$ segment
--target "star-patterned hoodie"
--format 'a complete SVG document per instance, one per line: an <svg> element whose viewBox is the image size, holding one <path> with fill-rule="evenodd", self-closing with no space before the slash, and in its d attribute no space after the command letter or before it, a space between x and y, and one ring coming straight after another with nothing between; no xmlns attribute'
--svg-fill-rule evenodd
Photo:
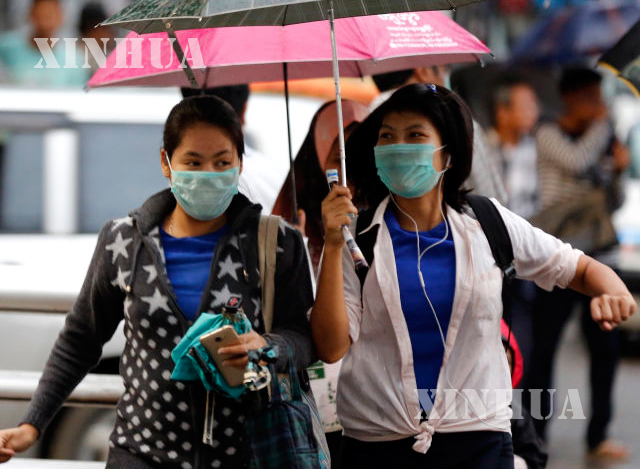
<svg viewBox="0 0 640 469"><path fill-rule="evenodd" d="M127 217L108 222L101 231L93 257L81 291L54 346L23 422L32 424L42 433L71 391L100 360L103 344L111 338L119 323L123 320L126 344L119 364L126 391L118 402L116 425L111 435L107 468L146 469L193 469L222 467L221 449L229 456L243 449L232 445L235 429L216 424L230 415L243 414L239 402L217 396L215 407L214 440L219 433L217 449L202 443L206 394L200 382L184 383L169 380L174 366L170 353L191 324L180 310L165 269L164 254L160 239L159 225L175 206L175 199L168 189L153 196ZM237 194L227 211L227 233L216 246L209 279L201 301L199 312L216 312L233 296L241 296L243 309L258 332L264 332L260 310L261 297L257 248L257 229L261 206L251 204L243 195ZM283 350L287 346L291 348L297 369L303 369L314 361L315 355L306 313L313 301L311 282L305 249L300 233L281 221L278 242L273 328L269 338ZM276 363L278 371L287 371L287 355L283 352Z"/></svg>

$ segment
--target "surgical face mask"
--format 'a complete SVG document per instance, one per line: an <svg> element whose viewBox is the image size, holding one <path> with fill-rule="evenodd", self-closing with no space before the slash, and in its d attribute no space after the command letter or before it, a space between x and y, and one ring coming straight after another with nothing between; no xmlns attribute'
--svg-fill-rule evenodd
<svg viewBox="0 0 640 469"><path fill-rule="evenodd" d="M168 163L171 170L171 191L182 208L189 216L202 221L214 219L223 214L229 206L234 195L238 193L239 168L235 167L222 172L208 171L174 171L167 156Z"/></svg>
<svg viewBox="0 0 640 469"><path fill-rule="evenodd" d="M376 146L374 150L377 172L382 181L391 192L405 198L417 198L431 191L437 184L446 169L439 172L434 169L433 162L435 152L443 148L443 146L436 148L431 144L393 144L391 145Z"/></svg>

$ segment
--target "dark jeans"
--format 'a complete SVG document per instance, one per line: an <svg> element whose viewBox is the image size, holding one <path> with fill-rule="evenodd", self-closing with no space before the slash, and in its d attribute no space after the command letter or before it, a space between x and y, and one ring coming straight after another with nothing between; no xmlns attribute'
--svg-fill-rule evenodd
<svg viewBox="0 0 640 469"><path fill-rule="evenodd" d="M587 434L587 445L592 449L606 438L607 427L612 415L612 392L618 356L618 337L617 330L610 332L602 331L596 323L591 319L589 298L569 290L555 288L551 293L538 289L535 311L533 318L533 334L534 338L533 361L527 383L529 389L542 389L540 416L549 417L552 406L551 396L546 390L553 388L552 381L554 358L562 332L576 305L580 306L581 324L588 348L590 357L591 414ZM547 420L535 419L534 423L539 436L544 440ZM529 392L523 394L524 405L531 411L531 404L528 400Z"/></svg>
<svg viewBox="0 0 640 469"><path fill-rule="evenodd" d="M342 430L325 433L325 435L330 453L331 461L331 465L332 469L340 469L340 453L342 442Z"/></svg>
<svg viewBox="0 0 640 469"><path fill-rule="evenodd" d="M514 469L514 458L511 437L508 433L491 431L476 431L472 432L444 433L434 433L432 445L425 455L412 450L412 445L417 440L413 438L384 442L366 442L343 436L341 467L351 469L422 469L426 468L449 469Z"/></svg>

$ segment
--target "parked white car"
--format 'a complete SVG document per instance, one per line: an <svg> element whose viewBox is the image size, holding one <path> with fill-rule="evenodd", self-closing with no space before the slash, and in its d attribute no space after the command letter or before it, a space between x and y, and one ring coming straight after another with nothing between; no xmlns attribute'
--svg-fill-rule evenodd
<svg viewBox="0 0 640 469"><path fill-rule="evenodd" d="M41 371L68 311L80 289L96 243L98 230L108 219L122 216L168 184L160 172L160 150L162 139L162 127L171 107L181 99L177 89L107 89L88 92L63 90L30 90L15 88L0 88L0 128L11 128L11 136L6 142L0 184L0 252L0 370ZM108 436L113 427L115 412L110 408L65 407L42 438L39 445L24 456L103 461L106 457ZM276 95L251 95L246 116L245 133L252 146L272 158L283 183L289 169L284 97ZM323 102L315 98L291 97L293 155L306 135L312 116ZM124 340L120 328L103 350L103 360L94 372L116 374ZM26 409L26 402L0 401L0 428L17 425Z"/></svg>

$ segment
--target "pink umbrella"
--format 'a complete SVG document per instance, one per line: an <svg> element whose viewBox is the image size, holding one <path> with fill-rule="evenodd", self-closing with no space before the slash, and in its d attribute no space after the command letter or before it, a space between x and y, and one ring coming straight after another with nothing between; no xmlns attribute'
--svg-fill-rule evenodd
<svg viewBox="0 0 640 469"><path fill-rule="evenodd" d="M326 39L326 21L285 26L266 26L186 30L176 32L177 39L187 59L198 87L209 87L252 82L332 76L332 46ZM340 76L362 76L429 65L435 65L479 60L479 55L490 53L489 49L474 36L440 12L417 12L339 19L335 21ZM190 86L190 81L166 32L141 35L131 33L109 56L101 69L97 71L88 83L89 88L105 86ZM136 56L142 57L137 63Z"/></svg>
<svg viewBox="0 0 640 469"><path fill-rule="evenodd" d="M442 13L429 11L346 18L335 20L336 51L332 50L333 41L326 41L327 24L323 21L282 26L263 26L181 30L170 36L167 32L140 35L132 32L116 48L86 85L90 88L109 86L174 86L202 88L265 81L284 80L287 109L287 122L289 128L288 79L338 76L334 60L336 52L339 61L339 75L357 77L424 66L479 60L479 55L490 53L489 49L474 36ZM346 185L346 170L344 166L344 138L339 124L343 182ZM297 224L297 204L294 198L292 220ZM290 164L294 165L289 131L288 127ZM295 195L295 182L292 170L290 174L292 188ZM337 101L340 102L339 86L336 80ZM338 106L338 120L341 125L341 106Z"/></svg>

